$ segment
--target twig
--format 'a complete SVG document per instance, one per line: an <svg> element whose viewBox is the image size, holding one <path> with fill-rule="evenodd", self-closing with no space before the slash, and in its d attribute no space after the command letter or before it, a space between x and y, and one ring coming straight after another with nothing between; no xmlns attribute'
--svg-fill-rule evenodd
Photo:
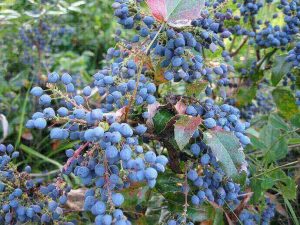
<svg viewBox="0 0 300 225"><path fill-rule="evenodd" d="M188 187L187 174L188 166L186 163L185 169L185 173L184 188L183 186L184 190L185 201L184 206L183 216L186 220L187 214L187 209L189 205L188 202Z"/></svg>
<svg viewBox="0 0 300 225"><path fill-rule="evenodd" d="M150 49L153 44L157 38L159 34L163 28L164 26L164 24L162 24L154 37L148 46L146 50L146 55L148 55Z"/></svg>
<svg viewBox="0 0 300 225"><path fill-rule="evenodd" d="M81 153L89 144L89 142L86 142L86 143L82 145L75 151L73 156L67 160L67 161L63 168L66 170L69 165L71 164L74 159L78 158Z"/></svg>
<svg viewBox="0 0 300 225"><path fill-rule="evenodd" d="M255 178L260 176L274 171L281 168L292 165L299 163L299 161L293 161L295 162L291 162L280 166L274 168L270 170L268 170L259 174L256 175L250 178L251 179Z"/></svg>
<svg viewBox="0 0 300 225"><path fill-rule="evenodd" d="M249 36L245 37L240 45L234 52L230 53L230 57L233 57L237 55L242 48L247 42L248 41L248 37Z"/></svg>
<svg viewBox="0 0 300 225"><path fill-rule="evenodd" d="M140 66L140 67L137 74L136 84L133 95L131 95L130 101L128 105L125 109L125 121L127 121L129 112L131 108L132 105L134 105L134 103L137 93L139 85L141 73L142 73L143 64L143 60L142 59Z"/></svg>

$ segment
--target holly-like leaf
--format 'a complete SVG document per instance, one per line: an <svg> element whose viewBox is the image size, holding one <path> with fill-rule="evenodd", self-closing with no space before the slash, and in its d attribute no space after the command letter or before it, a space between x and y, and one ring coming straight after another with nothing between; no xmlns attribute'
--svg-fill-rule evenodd
<svg viewBox="0 0 300 225"><path fill-rule="evenodd" d="M275 185L281 194L287 199L288 199L292 200L296 198L297 192L297 187L295 181L287 175L286 174L283 170L279 169L277 169L275 170L273 166L269 168L274 170L268 174L274 181L276 181Z"/></svg>
<svg viewBox="0 0 300 225"><path fill-rule="evenodd" d="M291 120L292 125L296 127L300 128L300 113L298 113L292 117Z"/></svg>
<svg viewBox="0 0 300 225"><path fill-rule="evenodd" d="M165 69L163 69L160 65L159 63L154 69L154 83L157 85L159 85L165 83L169 82L164 78L164 76Z"/></svg>
<svg viewBox="0 0 300 225"><path fill-rule="evenodd" d="M282 137L284 137L278 129L274 127L270 124L267 124L267 125L263 127L260 133L260 141L267 147L260 149L264 152L266 161L275 161L279 159L281 159L285 157L288 151L288 147L286 139Z"/></svg>
<svg viewBox="0 0 300 225"><path fill-rule="evenodd" d="M157 112L153 118L154 128L156 132L157 133L161 133L165 128L168 123L174 115L170 111L170 110L162 108Z"/></svg>
<svg viewBox="0 0 300 225"><path fill-rule="evenodd" d="M245 157L242 146L238 140L233 133L224 131L205 131L204 134L204 141L211 149L214 155L217 159L225 172L229 177L236 177L238 173L238 169L242 166L246 164Z"/></svg>
<svg viewBox="0 0 300 225"><path fill-rule="evenodd" d="M145 196L147 192L150 189L143 183L134 183L131 187L124 189L121 192L125 198L125 201L123 205L122 206L127 209L134 212L136 205L140 204L141 202L145 201Z"/></svg>
<svg viewBox="0 0 300 225"><path fill-rule="evenodd" d="M255 97L256 96L257 88L256 86L253 86L249 88L239 88L237 95L237 102L238 106L244 106L252 102L252 101Z"/></svg>
<svg viewBox="0 0 300 225"><path fill-rule="evenodd" d="M174 125L174 133L176 142L180 150L181 150L188 144L190 139L201 123L202 121L201 117L194 117L185 115L181 115Z"/></svg>
<svg viewBox="0 0 300 225"><path fill-rule="evenodd" d="M285 75L289 72L292 67L292 63L290 62L286 62L286 55L280 55L275 58L274 66L275 65L272 70L272 74L271 79L272 85L275 86L280 82L284 75Z"/></svg>
<svg viewBox="0 0 300 225"><path fill-rule="evenodd" d="M190 1L182 0L147 0L147 3L150 9L153 16L159 21L164 21L173 26L179 27L186 26L190 25L191 21L201 17L201 12L205 5L205 0L188 0Z"/></svg>
<svg viewBox="0 0 300 225"><path fill-rule="evenodd" d="M173 213L181 213L184 209L185 197L181 190L181 186L184 181L184 178L173 173L168 171L164 172L166 173L160 175L157 179L156 190L165 198L167 207L168 210ZM205 206L197 207L190 205L187 212L188 218L195 222L200 222L206 220L208 217L207 210L208 212L208 207ZM188 198L192 197L189 194Z"/></svg>
<svg viewBox="0 0 300 225"><path fill-rule="evenodd" d="M199 80L195 81L196 82L186 84L186 86L185 87L187 96L199 98L201 93L202 92L204 91L208 84L208 82L206 81L202 81Z"/></svg>
<svg viewBox="0 0 300 225"><path fill-rule="evenodd" d="M283 88L276 88L272 93L273 98L280 113L280 115L287 119L289 119L297 113L299 112L298 108L296 104L296 100L291 91L292 90L290 90Z"/></svg>
<svg viewBox="0 0 300 225"><path fill-rule="evenodd" d="M281 117L276 114L271 114L269 117L269 123L274 127L278 129L282 129L287 131L289 130L289 126L288 125Z"/></svg>

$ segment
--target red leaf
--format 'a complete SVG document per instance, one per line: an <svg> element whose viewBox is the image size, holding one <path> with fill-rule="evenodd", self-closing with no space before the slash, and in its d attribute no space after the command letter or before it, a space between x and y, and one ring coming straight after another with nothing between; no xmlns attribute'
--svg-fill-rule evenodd
<svg viewBox="0 0 300 225"><path fill-rule="evenodd" d="M174 106L176 110L178 113L179 114L185 114L186 112L186 110L187 106L183 103L185 102L182 102L181 100L177 102L175 106Z"/></svg>
<svg viewBox="0 0 300 225"><path fill-rule="evenodd" d="M118 121L122 121L124 118L126 114L126 107L128 106L125 106L116 111L115 116L116 116L116 120Z"/></svg>
<svg viewBox="0 0 300 225"><path fill-rule="evenodd" d="M188 144L190 139L194 133L198 128L198 127L202 122L202 121L201 117L193 117L191 116L181 115L174 125L174 128L175 140L178 146L181 150Z"/></svg>
<svg viewBox="0 0 300 225"><path fill-rule="evenodd" d="M166 1L164 0L147 0L147 4L149 7L154 18L158 20L159 21L164 21L166 20L167 10L166 5Z"/></svg>
<svg viewBox="0 0 300 225"><path fill-rule="evenodd" d="M176 27L180 27L189 26L192 20L196 19L201 17L201 12L205 5L205 0L147 0L147 5L148 5L153 16L159 21L163 21L168 22L169 25Z"/></svg>
<svg viewBox="0 0 300 225"><path fill-rule="evenodd" d="M153 118L155 115L157 111L160 106L161 105L157 102L153 103L155 104L148 105L148 110L149 116L146 122L146 123L149 127L153 127Z"/></svg>

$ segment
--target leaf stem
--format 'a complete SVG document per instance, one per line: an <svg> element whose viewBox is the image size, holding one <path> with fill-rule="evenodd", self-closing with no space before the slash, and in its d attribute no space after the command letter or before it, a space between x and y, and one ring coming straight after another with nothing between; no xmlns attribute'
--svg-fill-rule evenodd
<svg viewBox="0 0 300 225"><path fill-rule="evenodd" d="M281 168L292 165L299 163L299 161L296 161L292 162L279 166L267 171L263 172L252 177L249 179L252 179L260 176L274 171Z"/></svg>
<svg viewBox="0 0 300 225"><path fill-rule="evenodd" d="M149 51L151 47L157 38L159 34L163 28L165 24L163 23L160 27L156 34L148 46L147 45L146 51L146 55L150 54L149 53Z"/></svg>

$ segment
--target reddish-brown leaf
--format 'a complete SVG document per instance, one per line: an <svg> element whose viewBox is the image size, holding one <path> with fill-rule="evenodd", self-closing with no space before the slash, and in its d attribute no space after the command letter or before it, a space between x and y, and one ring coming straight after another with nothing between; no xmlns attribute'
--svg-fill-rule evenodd
<svg viewBox="0 0 300 225"><path fill-rule="evenodd" d="M154 18L158 20L159 21L165 21L167 16L166 0L147 0L147 4L149 7Z"/></svg>
<svg viewBox="0 0 300 225"><path fill-rule="evenodd" d="M185 103L181 100L177 102L175 106L174 106L176 110L178 113L179 114L185 114L187 106L186 107Z"/></svg>
<svg viewBox="0 0 300 225"><path fill-rule="evenodd" d="M148 110L149 116L146 122L146 123L149 127L153 127L153 118L155 115L157 111L160 106L161 105L157 102L156 102L153 104L148 105Z"/></svg>
<svg viewBox="0 0 300 225"><path fill-rule="evenodd" d="M185 115L181 115L174 125L174 129L175 139L177 144L180 149L182 149L188 144L190 139L194 133L198 128L198 127L202 122L202 121L201 117L194 117Z"/></svg>

